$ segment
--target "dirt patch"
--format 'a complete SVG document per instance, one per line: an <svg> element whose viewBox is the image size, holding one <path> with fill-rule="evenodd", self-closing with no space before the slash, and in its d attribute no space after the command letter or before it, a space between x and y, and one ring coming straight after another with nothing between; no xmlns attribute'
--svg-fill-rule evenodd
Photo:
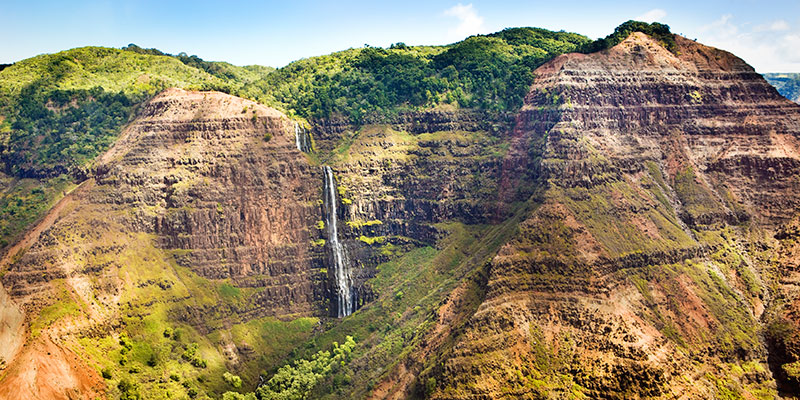
<svg viewBox="0 0 800 400"><path fill-rule="evenodd" d="M105 393L105 382L96 371L88 366L74 353L56 344L44 334L33 343L24 347L21 353L5 372L3 378L0 382L0 399L7 400L68 399L92 399L103 398Z"/></svg>
<svg viewBox="0 0 800 400"><path fill-rule="evenodd" d="M0 371L4 367L4 363L8 362L13 359L23 341L23 324L24 316L17 306L10 298L0 283Z"/></svg>

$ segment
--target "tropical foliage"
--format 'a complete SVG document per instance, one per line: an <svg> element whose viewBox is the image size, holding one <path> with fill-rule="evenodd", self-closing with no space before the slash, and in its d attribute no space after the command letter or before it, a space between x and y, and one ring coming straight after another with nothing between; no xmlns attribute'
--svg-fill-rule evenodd
<svg viewBox="0 0 800 400"><path fill-rule="evenodd" d="M666 49L673 53L677 53L677 45L668 25L662 24L657 22L649 23L630 20L617 27L613 33L604 38L599 39L582 47L580 51L586 53L590 53L607 49L619 44L634 32L642 32L656 39Z"/></svg>

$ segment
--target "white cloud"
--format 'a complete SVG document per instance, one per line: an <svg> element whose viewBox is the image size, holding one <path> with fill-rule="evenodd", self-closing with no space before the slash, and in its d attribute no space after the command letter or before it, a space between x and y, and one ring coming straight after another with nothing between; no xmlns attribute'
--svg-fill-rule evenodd
<svg viewBox="0 0 800 400"><path fill-rule="evenodd" d="M448 31L449 35L456 38L463 38L475 34L482 33L486 31L484 24L484 18L478 15L477 11L472 4L464 5L460 3L444 11L444 15L458 18L459 24Z"/></svg>
<svg viewBox="0 0 800 400"><path fill-rule="evenodd" d="M660 21L667 15L666 11L662 9L653 9L645 13L634 18L634 20L651 23L653 22Z"/></svg>
<svg viewBox="0 0 800 400"><path fill-rule="evenodd" d="M756 26L753 30L758 32L762 31L768 31L775 32L786 31L791 29L788 23L784 20L777 20L770 23Z"/></svg>
<svg viewBox="0 0 800 400"><path fill-rule="evenodd" d="M800 72L800 54L797 50L800 46L800 29L793 27L784 20L778 20L758 25L746 23L738 23L734 16L729 13L704 26L700 27L697 31L703 43L729 51L742 58L751 65L759 72Z"/></svg>

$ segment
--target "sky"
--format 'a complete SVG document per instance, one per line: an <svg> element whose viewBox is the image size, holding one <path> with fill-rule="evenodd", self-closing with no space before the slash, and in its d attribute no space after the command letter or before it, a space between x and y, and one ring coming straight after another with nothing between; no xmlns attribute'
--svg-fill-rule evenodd
<svg viewBox="0 0 800 400"><path fill-rule="evenodd" d="M670 25L672 31L703 43L730 51L744 59L759 72L800 72L800 0L731 0L613 1L558 0L469 1L407 0L399 2L342 0L325 2L298 0L268 1L222 0L211 1L133 0L124 1L74 0L25 1L0 0L0 63L11 63L40 54L89 45L121 47L132 43L174 54L185 52L212 61L225 61L238 65L256 64L280 67L299 59L366 45L386 47L393 43L437 45L456 42L470 35L495 32L508 27L530 26L581 33L594 39L608 35L616 26L630 19L661 22Z"/></svg>

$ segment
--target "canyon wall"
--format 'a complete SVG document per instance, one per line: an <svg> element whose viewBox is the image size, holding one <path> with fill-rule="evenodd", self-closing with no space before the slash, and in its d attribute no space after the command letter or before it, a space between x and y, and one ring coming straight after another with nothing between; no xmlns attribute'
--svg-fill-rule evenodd
<svg viewBox="0 0 800 400"><path fill-rule="evenodd" d="M468 328L442 364L429 372L440 383L435 398L562 397L579 391L593 398L640 398L652 396L706 398L726 388L751 395L775 389L767 369L768 347L759 325L769 314L784 265L774 262L775 230L793 219L800 208L800 108L783 98L744 62L730 54L675 36L679 48L674 55L645 34L635 33L617 46L600 53L561 55L536 70L536 78L518 119L516 147L510 150L516 165L537 164L539 189L533 198L535 209L523 220L515 237L502 248L491 263L486 298L468 323Z"/></svg>
<svg viewBox="0 0 800 400"><path fill-rule="evenodd" d="M551 398L586 396L593 398L709 398L728 391L752 397L796 391L800 356L797 319L798 212L800 204L800 107L783 98L740 58L677 36L675 54L645 34L635 33L617 46L599 53L562 55L541 66L521 109L516 114L444 109L409 113L356 126L336 117L298 123L272 108L221 93L169 89L142 105L112 148L95 161L89 178L65 197L2 259L0 298L15 306L2 309L0 339L9 364L0 383L0 398L30 387L30 398L58 393L118 396L117 377L101 379L100 369L137 377L148 395L205 384L219 396L223 371L238 371L254 386L259 374L355 332L359 342L344 389L331 378L321 386L338 388L318 397ZM354 304L340 317L335 258L346 254ZM128 357L139 366L156 359L145 372L127 370ZM198 343L203 363L183 353ZM298 149L296 132L307 135ZM38 368L53 359L57 368ZM185 343L173 339L180 329ZM59 385L36 385L52 379Z"/></svg>

